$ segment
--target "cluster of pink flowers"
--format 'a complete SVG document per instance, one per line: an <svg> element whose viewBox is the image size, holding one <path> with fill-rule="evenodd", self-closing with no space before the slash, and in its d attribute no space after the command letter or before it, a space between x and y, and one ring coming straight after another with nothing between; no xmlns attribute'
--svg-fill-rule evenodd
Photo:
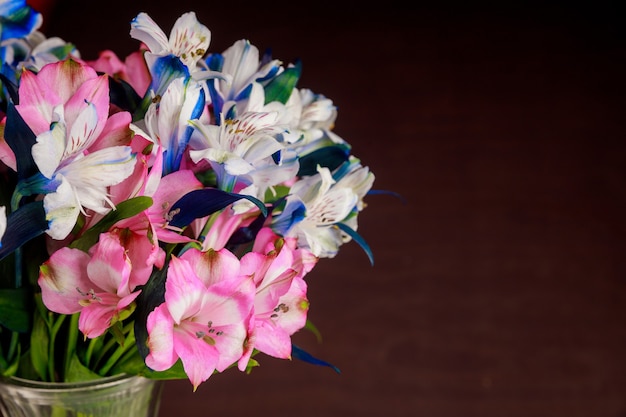
<svg viewBox="0 0 626 417"><path fill-rule="evenodd" d="M257 351L280 359L293 357L291 336L307 324L307 275L321 258L333 258L344 243L356 240L371 258L370 250L357 233L357 219L375 177L351 152L351 146L333 131L337 110L330 99L297 86L302 64L288 64L263 54L247 40L238 41L222 53L209 53L211 33L191 12L180 16L168 37L145 12L131 21L130 35L140 43L137 51L121 61L113 51L103 51L97 60L84 60L74 45L37 32L42 17L21 1L0 7L3 18L0 159L3 164L2 190L9 198L0 202L1 262L14 262L13 289L30 288L55 318L42 318L41 308L32 308L34 326L45 320L50 342L62 336L57 327L69 315L85 339L68 336L61 365L50 367L54 354L35 356L26 338L14 337L1 352L0 369L3 375L17 374L24 355L30 355L29 378L71 380L86 369L98 376L121 372L136 373L151 377L189 378L194 389L213 374L236 365L242 371L255 367ZM18 335L34 331L14 324L0 313L0 324ZM36 274L30 278L28 265L37 264Z"/></svg>

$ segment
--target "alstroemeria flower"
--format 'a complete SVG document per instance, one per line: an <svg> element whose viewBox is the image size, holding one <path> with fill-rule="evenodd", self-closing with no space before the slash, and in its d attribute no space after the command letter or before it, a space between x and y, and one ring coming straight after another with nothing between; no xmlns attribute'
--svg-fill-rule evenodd
<svg viewBox="0 0 626 417"><path fill-rule="evenodd" d="M180 16L175 23L168 38L160 28L147 14L142 12L137 15L131 23L131 37L141 41L149 50L143 55L152 77L150 89L153 99L157 102L171 82L178 78L192 77L196 80L201 80L225 76L218 72L209 70L204 66L199 65L201 59L209 47L211 36L211 32L203 25L198 22L194 12L189 12Z"/></svg>
<svg viewBox="0 0 626 417"><path fill-rule="evenodd" d="M297 160L290 164L280 165L274 161L273 156L283 150L284 146L274 137L286 130L278 123L278 112L247 112L234 119L222 119L220 126L205 124L195 120L190 123L196 128L198 134L194 133L194 150L190 150L189 154L192 160L197 163L204 159L210 162L217 175L218 186L225 191L232 191L237 180L243 180L248 185L252 184L255 171L262 169L267 171L267 164L277 169L268 172L265 178L270 185L277 184L294 175L297 170Z"/></svg>
<svg viewBox="0 0 626 417"><path fill-rule="evenodd" d="M342 244L351 239L335 225L339 223L344 223L349 221L353 212L363 207L362 199L370 188L374 180L373 174L355 160L344 170L340 171L341 176L340 180L335 180L329 169L324 167L318 167L318 174L298 180L291 188L291 193L287 198L287 204L285 210L273 219L273 225L278 234L297 238L298 245L309 249L316 257L334 257ZM286 219L301 211L305 212L298 215L296 220L291 223ZM356 223L353 217L350 225L356 231Z"/></svg>
<svg viewBox="0 0 626 417"><path fill-rule="evenodd" d="M216 114L222 113L226 102L234 102L238 113L243 113L247 111L261 111L265 103L265 94L261 83L273 78L282 70L281 61L274 59L266 62L260 60L259 50L247 40L243 39L236 42L221 54L212 54L208 57L207 61L212 69L221 71L226 77L218 78L208 85L212 101Z"/></svg>
<svg viewBox="0 0 626 417"><path fill-rule="evenodd" d="M163 174L168 174L177 170L181 167L193 129L189 124L190 120L200 118L205 108L205 95L202 86L191 78L177 78L170 83L160 100L156 103L151 104L146 113L145 118L146 129L152 138L164 148Z"/></svg>
<svg viewBox="0 0 626 417"><path fill-rule="evenodd" d="M23 0L5 0L0 2L0 41L4 42L5 40L25 37L40 27L43 21L42 15L27 5L27 1Z"/></svg>
<svg viewBox="0 0 626 417"><path fill-rule="evenodd" d="M41 173L41 177L25 183L20 191L22 195L44 193L44 205L50 226L47 232L53 239L63 240L72 230L80 212L87 208L99 213L107 212L114 206L107 195L107 188L122 181L134 171L135 158L129 146L113 146L103 147L103 143L119 143L120 130L130 139L130 115L122 111L109 117L109 93L107 76L98 76L93 69L71 59L47 65L37 74L27 71L23 73L19 90L21 101L15 108L38 138L32 149L32 156Z"/></svg>
<svg viewBox="0 0 626 417"><path fill-rule="evenodd" d="M208 49L211 39L211 33L209 29L198 21L194 12L186 12L178 18L171 30L169 38L147 13L141 12L132 20L130 33L131 37L144 43L149 49L146 59L151 67L152 56L163 56L171 54L178 57L189 68L193 70L198 62L204 55Z"/></svg>
<svg viewBox="0 0 626 417"><path fill-rule="evenodd" d="M269 228L264 228L260 233L261 241L267 239L262 235L268 235L275 239L274 245L279 241L279 246L273 246L272 250L265 253L257 252L250 252L244 255L241 260L241 272L253 277L256 287L256 293L254 303L254 323L249 336L248 350L239 363L239 369L245 369L252 348L274 357L286 359L291 358L291 340L290 336L305 325L309 304L306 296L307 286L303 278L306 273L303 263L295 260L293 248L285 244Z"/></svg>
<svg viewBox="0 0 626 417"><path fill-rule="evenodd" d="M62 314L72 314L80 312L79 328L86 337L92 338L102 335L117 319L118 315L132 303L140 292L131 287L129 278L131 265L123 247L115 236L110 234L101 234L99 242L91 249L91 255L80 250L67 247L59 249L40 268L38 283L41 288L43 302L49 310Z"/></svg>
<svg viewBox="0 0 626 417"><path fill-rule="evenodd" d="M117 79L127 82L135 91L139 96L143 97L150 85L151 79L150 74L143 56L144 52L143 50L136 51L126 56L123 62L120 59L112 50L105 50L100 52L97 60L87 62L97 71L105 73Z"/></svg>
<svg viewBox="0 0 626 417"><path fill-rule="evenodd" d="M195 389L216 371L222 372L241 357L247 332L246 324L252 307L253 287L248 277L239 275L239 262L235 256L224 251L205 254L193 249L188 251L180 258L173 256L169 265L165 287L165 302L153 310L148 317L147 324L149 353L146 359L147 366L158 371L168 370L180 358L186 374ZM226 259L220 260L223 255Z"/></svg>

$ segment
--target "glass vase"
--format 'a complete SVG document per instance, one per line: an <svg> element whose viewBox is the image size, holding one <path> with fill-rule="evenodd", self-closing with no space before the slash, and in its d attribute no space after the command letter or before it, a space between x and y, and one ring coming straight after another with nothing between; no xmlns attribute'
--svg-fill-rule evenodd
<svg viewBox="0 0 626 417"><path fill-rule="evenodd" d="M156 417L158 414L163 384L159 381L136 376L119 375L81 383L55 383L31 381L15 377L0 379L0 414L4 417L120 417L124 416L141 417Z"/></svg>

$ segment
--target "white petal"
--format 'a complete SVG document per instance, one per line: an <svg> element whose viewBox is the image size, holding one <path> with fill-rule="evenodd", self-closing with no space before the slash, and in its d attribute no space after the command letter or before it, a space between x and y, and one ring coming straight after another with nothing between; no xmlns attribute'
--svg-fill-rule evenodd
<svg viewBox="0 0 626 417"><path fill-rule="evenodd" d="M96 138L94 132L98 123L98 118L96 108L93 103L85 103L88 105L80 111L72 124L66 143L64 158L70 157L90 146Z"/></svg>
<svg viewBox="0 0 626 417"><path fill-rule="evenodd" d="M53 129L42 133L36 138L36 142L32 147L32 156L41 173L47 178L51 179L55 172L61 162L65 148L66 128L64 123L60 122L54 125Z"/></svg>
<svg viewBox="0 0 626 417"><path fill-rule="evenodd" d="M46 214L46 218L49 222L49 229L45 232L52 238L58 240L62 240L66 238L74 227L80 211L80 206L70 184L66 179L59 175L57 178L61 180L61 184L55 193L47 194L44 198L44 207Z"/></svg>
<svg viewBox="0 0 626 417"><path fill-rule="evenodd" d="M199 23L194 12L189 12L180 16L175 23L170 34L169 43L169 47L173 54L179 57L189 67L194 67L198 60L201 59L208 49L211 37L211 32L207 27Z"/></svg>
<svg viewBox="0 0 626 417"><path fill-rule="evenodd" d="M0 241L3 236L6 230L7 225L6 208L5 206L0 206Z"/></svg>
<svg viewBox="0 0 626 417"><path fill-rule="evenodd" d="M130 36L146 44L150 51L154 53L160 53L169 49L169 45L167 37L158 25L145 12L140 12L131 23Z"/></svg>

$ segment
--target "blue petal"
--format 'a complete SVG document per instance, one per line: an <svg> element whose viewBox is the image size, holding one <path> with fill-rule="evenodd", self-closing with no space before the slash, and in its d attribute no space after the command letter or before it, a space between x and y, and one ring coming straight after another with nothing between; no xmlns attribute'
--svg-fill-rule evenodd
<svg viewBox="0 0 626 417"><path fill-rule="evenodd" d="M288 202L284 210L276 217L274 219L271 226L272 230L278 234L283 236L296 224L303 220L306 215L306 208L303 202L299 200Z"/></svg>
<svg viewBox="0 0 626 417"><path fill-rule="evenodd" d="M7 39L26 37L42 24L42 15L30 7L26 5L26 1L10 1L8 2L0 2L0 25L1 35L0 40L3 41Z"/></svg>
<svg viewBox="0 0 626 417"><path fill-rule="evenodd" d="M151 88L157 96L162 96L171 82L175 79L189 76L188 68L181 62L179 58L173 55L166 55L168 56L159 57L154 63L150 70L153 77Z"/></svg>

